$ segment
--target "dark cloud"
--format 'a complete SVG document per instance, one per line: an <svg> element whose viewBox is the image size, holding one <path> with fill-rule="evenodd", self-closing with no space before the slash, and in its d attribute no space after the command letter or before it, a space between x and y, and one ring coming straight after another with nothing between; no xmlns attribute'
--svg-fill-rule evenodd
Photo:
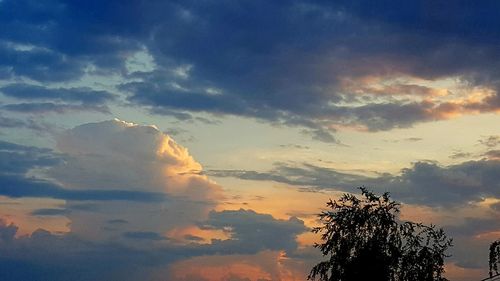
<svg viewBox="0 0 500 281"><path fill-rule="evenodd" d="M485 197L500 197L500 173L500 160L480 160L476 161L470 161L444 167L432 162L416 162L411 167L403 169L399 175L383 174L376 177L372 177L343 172L332 169L306 164L299 166L291 166L278 163L272 171L264 172L233 170L212 170L208 172L212 177L233 177L246 180L267 181L273 181L292 185L310 187L317 189L328 189L355 192L357 186L366 186L381 191L389 191L396 198L405 202L433 206L453 206L482 201Z"/></svg>
<svg viewBox="0 0 500 281"><path fill-rule="evenodd" d="M493 136L489 136L482 138L484 139L479 140L479 143L485 146L490 149L500 145L500 136L496 135L491 135Z"/></svg>
<svg viewBox="0 0 500 281"><path fill-rule="evenodd" d="M321 128L317 129L307 130L303 130L303 133L307 134L312 136L313 139L324 142L329 143L337 143L337 141L335 137L333 135L331 131L334 131L334 130L329 131Z"/></svg>
<svg viewBox="0 0 500 281"><path fill-rule="evenodd" d="M51 149L20 145L0 140L0 175L22 175L33 168L54 166L62 161L61 155L54 153Z"/></svg>
<svg viewBox="0 0 500 281"><path fill-rule="evenodd" d="M48 112L63 113L70 111L95 111L105 113L109 113L106 103L114 99L114 95L108 92L93 90L87 87L75 88L49 88L40 86L25 84L11 84L0 88L0 92L5 96L31 102L13 103L4 105L0 108L9 111L24 113L46 113Z"/></svg>
<svg viewBox="0 0 500 281"><path fill-rule="evenodd" d="M483 200L486 197L500 197L499 189L500 175L498 172L500 168L500 162L492 160L481 160L477 161L470 161L445 167L440 166L435 163L421 162L416 163L410 168L403 170L401 175L392 184L395 195L407 198L408 201L420 204L435 205L463 204L474 201L478 202Z"/></svg>
<svg viewBox="0 0 500 281"><path fill-rule="evenodd" d="M31 212L31 215L38 216L59 216L68 214L69 210L63 209L47 208L43 208L45 209L37 209Z"/></svg>
<svg viewBox="0 0 500 281"><path fill-rule="evenodd" d="M282 163L276 163L274 169L267 172L263 172L240 170L210 170L207 172L210 176L217 177L234 177L246 180L269 181L273 181L292 185L303 186L311 186L316 188L335 189L354 192L358 186L365 185L373 185L376 181L376 179L344 172L340 172L333 169L325 168L307 164L300 166L293 166Z"/></svg>
<svg viewBox="0 0 500 281"><path fill-rule="evenodd" d="M24 197L33 197L50 198L70 200L103 200L107 201L112 200L121 200L149 202L166 200L165 194L161 193L136 191L103 189L99 190L74 190L66 189L50 181L26 176L27 172L35 168L43 168L52 167L62 162L64 157L47 148L41 148L21 145L3 141L0 141L0 194L6 196L15 198Z"/></svg>
<svg viewBox="0 0 500 281"><path fill-rule="evenodd" d="M46 123L38 119L31 117L23 119L7 117L0 114L0 128L7 129L25 129L32 130L39 134L49 133L54 131L54 126Z"/></svg>
<svg viewBox="0 0 500 281"><path fill-rule="evenodd" d="M334 5L338 5L342 9L368 21L382 23L414 33L421 33L433 38L438 38L439 36L450 37L460 36L457 40L462 40L466 42L497 42L500 34L499 30L490 25L498 19L493 11L500 7L498 2L494 1L486 1L478 5L465 1L459 1L452 3L445 1L433 1L429 2L415 1L409 1L404 3L397 1L389 0L380 2L374 5L368 5L363 1L359 2L343 1L336 1Z"/></svg>
<svg viewBox="0 0 500 281"><path fill-rule="evenodd" d="M187 234L188 235L184 235L183 238L188 241L198 242L203 241L205 240L201 237L193 235Z"/></svg>
<svg viewBox="0 0 500 281"><path fill-rule="evenodd" d="M127 220L121 219L111 219L113 220L108 220L107 223L112 224L127 224L128 222Z"/></svg>
<svg viewBox="0 0 500 281"><path fill-rule="evenodd" d="M299 149L308 150L311 148L308 146L297 144L282 144L280 145L279 146L279 147L284 148L288 148Z"/></svg>
<svg viewBox="0 0 500 281"><path fill-rule="evenodd" d="M458 265L465 268L479 269L483 269L487 263L487 254L489 250L489 246L492 241L483 238L480 236L487 237L493 233L497 233L500 229L500 225L498 219L489 217L484 218L470 217L465 217L462 223L442 226L449 237L453 237L454 242L454 246L450 251L451 255L450 262L454 262ZM498 216L498 212L493 214L494 216Z"/></svg>
<svg viewBox="0 0 500 281"><path fill-rule="evenodd" d="M413 143L414 142L418 142L423 140L423 138L415 137L410 137L406 138L400 139L386 140L383 141L387 142L395 143L404 142L409 142Z"/></svg>
<svg viewBox="0 0 500 281"><path fill-rule="evenodd" d="M25 84L11 84L0 88L0 90L4 95L18 99L31 100L39 100L48 99L60 101L80 102L86 104L100 104L111 100L115 97L110 93L106 91L97 91L87 87L77 88L48 88L40 86Z"/></svg>
<svg viewBox="0 0 500 281"><path fill-rule="evenodd" d="M0 174L0 195L16 198L26 197L45 198L49 198L80 201L108 201L119 200L145 202L156 202L163 201L167 199L164 193L147 192L123 190L102 189L74 190L63 188L52 182L44 180L38 180L21 176L13 176Z"/></svg>
<svg viewBox="0 0 500 281"><path fill-rule="evenodd" d="M497 219L489 218L475 218L469 217L464 219L463 223L456 225L452 225L446 226L446 231L452 236L467 236L472 237L477 235L486 233L496 231L500 228L500 224Z"/></svg>
<svg viewBox="0 0 500 281"><path fill-rule="evenodd" d="M84 72L85 63L83 61L66 56L63 54L40 46L40 48L32 48L32 44L38 45L43 42L33 42L36 40L35 36L30 36L35 32L38 33L44 33L40 30L30 30L31 34L24 34L32 38L25 38L25 42L19 42L22 44L27 44L29 50L20 50L13 46L5 43L10 39L5 37L5 31L9 28L5 28L1 35L1 39L6 40L0 42L0 69L4 70L6 78L25 77L34 80L48 82L69 81L74 80L82 76ZM13 28L25 29L30 24L19 22L13 24ZM2 8L2 17L5 14L6 10ZM2 6L10 3L1 2ZM19 34L24 31L18 30ZM32 29L37 29L33 25ZM18 42L14 37L14 42ZM16 13L21 13L21 10Z"/></svg>
<svg viewBox="0 0 500 281"><path fill-rule="evenodd" d="M103 113L109 113L109 108L104 105L81 105L63 104L59 104L48 102L44 103L26 103L8 104L1 106L2 109L8 111L20 113L38 114L51 113L63 113L77 111L93 111Z"/></svg>
<svg viewBox="0 0 500 281"><path fill-rule="evenodd" d="M449 156L449 158L453 159L468 158L469 158L474 155L473 154L469 152L464 152L459 150L455 150L452 155Z"/></svg>
<svg viewBox="0 0 500 281"><path fill-rule="evenodd" d="M123 233L123 237L131 239L146 240L165 240L166 238L162 235L158 233L154 232L142 231L138 231L134 232L127 232Z"/></svg>
<svg viewBox="0 0 500 281"><path fill-rule="evenodd" d="M490 159L494 159L499 160L500 158L500 150L490 150L488 151L483 155Z"/></svg>
<svg viewBox="0 0 500 281"><path fill-rule="evenodd" d="M109 280L137 280L144 278L151 280L159 280L150 275L155 266L162 266L178 259L181 249L173 249L141 250L111 242L95 242L83 240L71 234L55 235L40 229L27 236L15 237L18 228L13 225L6 225L2 222L0 226L0 279L8 281L21 280Z"/></svg>
<svg viewBox="0 0 500 281"><path fill-rule="evenodd" d="M208 247L213 250L222 252L226 254L256 253L262 250L284 250L291 251L297 248L296 236L309 230L302 221L293 216L287 220L274 219L270 214L259 214L252 210L241 210L226 210L219 212L212 211L209 215L209 218L199 226L204 229L215 229L229 231L232 237L228 240L212 240L212 245Z"/></svg>
<svg viewBox="0 0 500 281"><path fill-rule="evenodd" d="M164 280L165 276L156 276L154 272L178 260L203 255L218 255L255 253L263 249L296 250L295 236L307 230L302 221L295 218L287 220L277 220L269 215L259 214L252 211L239 210L233 211L211 212L207 221L201 223L205 228L218 229L231 228L232 239L226 240L213 240L211 244L170 245L168 240L160 234L155 232L127 232L123 234L125 241L93 241L85 240L72 233L68 233L56 235L44 230L40 229L29 235L16 237L17 227L12 224L8 225L0 220L0 270L0 278L7 281L18 280L137 280L145 278L149 280ZM189 240L196 242L194 237Z"/></svg>
<svg viewBox="0 0 500 281"><path fill-rule="evenodd" d="M414 137L408 137L410 138L406 138L403 140L410 142L416 142L424 140L422 138Z"/></svg>
<svg viewBox="0 0 500 281"><path fill-rule="evenodd" d="M201 2L197 1L130 1L125 5L119 1L84 1L51 1L42 6L32 1L5 0L0 3L0 24L4 27L0 33L0 73L15 78L27 78L38 81L75 81L88 72L121 75L125 82L117 88L128 95L130 103L146 107L156 114L168 114L185 120L194 112L237 115L254 118L275 124L301 127L320 141L335 142L333 128L340 125L362 126L372 131L411 127L416 123L447 119L457 113L493 112L500 108L498 69L498 32L494 27L499 21L492 11L498 8L498 3L490 1L472 4L461 1L452 4L442 1L430 3L418 1L386 1L378 3L338 1L334 3L322 1L238 1ZM453 77L470 86L478 86L494 89L492 94L478 101L448 102L436 100L423 102L419 97L435 96L436 88L399 82L378 91L356 82L364 77L382 77L386 78L413 77L432 80ZM127 73L126 61L136 52L145 50L150 54L156 66L154 71ZM35 89L39 96L85 101L93 100L97 95L71 94L76 89ZM408 99L391 99L392 96L408 96ZM27 95L11 89L13 95ZM346 87L345 81L355 81Z"/></svg>
<svg viewBox="0 0 500 281"><path fill-rule="evenodd" d="M355 8L350 5L332 5L310 2L282 2L278 4L240 2L233 5L220 6L188 5L184 7L191 16L191 22L183 22L182 27L191 32L184 37L171 36L173 30L169 26L158 30L159 34L170 34L155 42L165 56L171 54L193 65L186 81L159 81L153 75L140 84L127 84L123 89L132 92L131 101L153 107L180 108L185 110L244 115L279 123L314 128L310 132L320 140L333 141L326 133L329 124L363 125L373 131L409 127L416 123L444 119L451 112L482 111L494 110L486 104L492 101L486 99L479 103L465 104L398 101L371 103L359 106L339 106L345 97L339 94L345 91L338 82L343 77L359 77L373 75L405 75L433 79L449 76L465 76L472 72L477 76L481 76L485 70L481 68L488 59L482 52L493 54L489 46L473 46L479 52L466 57L467 61L456 59L471 51L468 40L456 42L456 34L446 33L439 37L429 30L421 30L408 33L405 29L412 26L400 25L374 17L368 26ZM201 88L209 86L211 82L221 89L218 95L203 93ZM416 10L409 9L416 15L433 11L433 7L422 7ZM414 89L408 89L409 85L401 85L397 91L411 93ZM375 10L388 8L384 5L365 5ZM213 41L218 42L209 48L201 42ZM228 17L238 24L225 25ZM225 40L217 40L218 34L225 34ZM316 51L313 56L306 51ZM203 13L199 12L200 6L204 8ZM463 25L453 25L459 29ZM326 78L323 73L331 74ZM426 20L425 15L419 19Z"/></svg>
<svg viewBox="0 0 500 281"><path fill-rule="evenodd" d="M6 117L0 115L0 127L5 128L22 128L27 126L27 123L24 121L19 119Z"/></svg>

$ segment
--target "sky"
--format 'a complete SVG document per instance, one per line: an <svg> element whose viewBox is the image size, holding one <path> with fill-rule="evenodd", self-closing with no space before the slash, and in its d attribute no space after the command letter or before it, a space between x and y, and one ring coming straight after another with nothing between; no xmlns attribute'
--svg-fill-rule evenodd
<svg viewBox="0 0 500 281"><path fill-rule="evenodd" d="M376 193L390 192L392 198L402 203L401 219L438 225L455 241L446 261L446 277L453 281L480 280L488 275L488 245L500 237L500 22L498 1L310 1L306 0L282 1L241 0L127 1L0 0L0 280L41 280L284 281L303 280L322 254L311 246L320 238L310 232L327 201L347 193L360 194L358 187L366 186Z"/></svg>

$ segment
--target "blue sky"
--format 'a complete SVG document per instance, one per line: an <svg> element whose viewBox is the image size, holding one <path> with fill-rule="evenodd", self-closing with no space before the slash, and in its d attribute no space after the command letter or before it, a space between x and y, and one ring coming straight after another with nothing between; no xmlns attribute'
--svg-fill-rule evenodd
<svg viewBox="0 0 500 281"><path fill-rule="evenodd" d="M498 127L500 107L500 33L497 1L334 1L50 1L4 0L0 2L0 280L66 280L70 279L97 280L303 280L311 266L321 258L311 246L318 239L309 231L327 200L346 192L358 193L357 186L365 185L377 192L389 191L396 200L403 202L402 219L438 224L456 241L446 265L449 280L482 279L487 273L488 244L500 236L500 133Z"/></svg>

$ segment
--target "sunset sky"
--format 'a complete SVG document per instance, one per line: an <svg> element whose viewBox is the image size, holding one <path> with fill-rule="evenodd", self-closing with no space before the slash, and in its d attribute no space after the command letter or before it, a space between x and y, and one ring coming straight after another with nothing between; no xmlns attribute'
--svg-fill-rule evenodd
<svg viewBox="0 0 500 281"><path fill-rule="evenodd" d="M312 266L322 259L319 251L311 246L319 238L310 231L328 199L335 199L345 192L359 194L358 186L365 186L377 193L387 192L402 205L401 219L441 226L455 243L446 260L446 277L453 281L480 280L488 275L488 245L500 236L500 1L278 1L244 0L126 1L0 0L0 280L40 280L285 281L304 280Z"/></svg>

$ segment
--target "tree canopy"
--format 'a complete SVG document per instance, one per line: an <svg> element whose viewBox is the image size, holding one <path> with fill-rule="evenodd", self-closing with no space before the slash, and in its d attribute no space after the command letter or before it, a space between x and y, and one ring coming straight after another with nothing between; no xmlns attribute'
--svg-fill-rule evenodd
<svg viewBox="0 0 500 281"><path fill-rule="evenodd" d="M442 229L438 229L433 225L427 225L411 222L403 222L399 220L400 204L391 200L388 193L378 196L364 188L360 188L362 192L361 199L351 194L345 194L337 201L330 200L327 204L328 209L318 215L322 225L313 229L313 232L321 234L322 242L315 245L327 259L319 263L313 267L308 278L312 280L333 281L357 281L361 280L386 281L423 281L448 280L442 276L444 272L444 260L448 248L452 246L452 240L448 238Z"/></svg>
<svg viewBox="0 0 500 281"><path fill-rule="evenodd" d="M500 263L500 240L496 240L490 244L489 253L489 273L490 277L492 277L499 274L498 264Z"/></svg>

